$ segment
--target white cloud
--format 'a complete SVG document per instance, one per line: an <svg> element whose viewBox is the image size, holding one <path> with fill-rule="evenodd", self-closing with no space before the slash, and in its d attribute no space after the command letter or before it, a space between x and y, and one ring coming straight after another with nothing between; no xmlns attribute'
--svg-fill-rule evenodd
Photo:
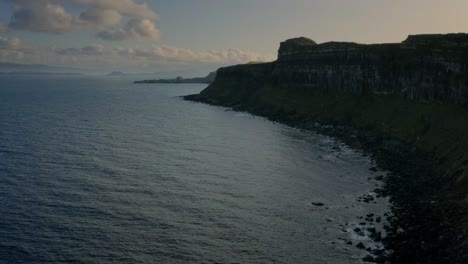
<svg viewBox="0 0 468 264"><path fill-rule="evenodd" d="M40 57L42 53L41 50L30 46L18 38L8 38L0 36L0 61L27 61L33 58Z"/></svg>
<svg viewBox="0 0 468 264"><path fill-rule="evenodd" d="M131 0L20 0L9 0L14 8L13 14L11 18L10 27L16 29L26 30L40 32L58 33L73 32L84 30L93 30L100 31L99 36L107 40L138 40L157 39L160 35L155 23L159 16L145 4L139 4ZM65 8L65 4L79 6L83 11L77 14L71 12ZM120 28L123 18L130 20L127 24Z"/></svg>
<svg viewBox="0 0 468 264"><path fill-rule="evenodd" d="M276 58L272 56L265 56L252 52L232 48L221 50L193 51L195 50L164 45L162 46L157 45L149 49L142 49L132 48L122 49L124 48L116 49L119 54L131 57L138 57L155 60L160 60L168 62L180 62L191 63L195 62L219 64L228 64L245 63L253 61L272 61Z"/></svg>
<svg viewBox="0 0 468 264"><path fill-rule="evenodd" d="M18 1L18 3L15 7L10 26L15 29L23 29L33 31L58 33L69 32L78 30L83 26L82 22L77 16L67 13L61 5L42 0L40 1L29 1L31 2Z"/></svg>
<svg viewBox="0 0 468 264"><path fill-rule="evenodd" d="M145 4L139 4L132 0L63 0L63 1L72 3L97 9L108 10L114 10L124 16L135 17L143 19L156 20L158 19L158 15L153 11Z"/></svg>
<svg viewBox="0 0 468 264"><path fill-rule="evenodd" d="M137 19L131 19L123 28L119 29L110 29L99 32L98 36L103 39L110 40L115 40L119 41L126 40L144 40L159 39L160 33L158 29L157 29L152 21L145 19L141 20Z"/></svg>
<svg viewBox="0 0 468 264"><path fill-rule="evenodd" d="M257 53L232 48L223 50L217 50L197 51L186 48L181 48L165 45L156 45L150 48L131 48L119 47L107 48L101 45L95 44L79 48L54 48L50 49L54 53L61 56L88 57L92 57L111 58L114 60L121 60L126 62L131 61L136 61L140 62L149 61L170 64L176 64L180 63L185 64L195 64L199 63L225 65L233 64L246 63L254 61L272 61L276 58L272 56L264 56Z"/></svg>
<svg viewBox="0 0 468 264"><path fill-rule="evenodd" d="M120 13L115 10L107 9L94 8L90 8L79 15L79 17L82 21L86 21L88 23L92 25L96 25L98 27L102 26L102 27L115 25L120 23L122 16Z"/></svg>
<svg viewBox="0 0 468 264"><path fill-rule="evenodd" d="M147 48L125 47L106 47L100 44L95 44L79 47L57 48L51 48L41 49L30 45L18 38L9 38L0 36L0 61L4 62L31 63L44 63L52 65L58 64L82 68L94 68L109 69L113 68L132 69L136 71L151 71L159 69L174 70L185 68L207 68L214 69L221 66L250 62L251 61L270 61L275 58L272 56L265 56L252 52L235 49L197 51L190 49L164 45L157 45Z"/></svg>
<svg viewBox="0 0 468 264"><path fill-rule="evenodd" d="M96 44L94 45L90 45L80 48L53 48L52 51L59 55L71 55L75 56L82 55L86 55L90 56L91 55L96 56L105 54L104 53L105 49L102 45Z"/></svg>

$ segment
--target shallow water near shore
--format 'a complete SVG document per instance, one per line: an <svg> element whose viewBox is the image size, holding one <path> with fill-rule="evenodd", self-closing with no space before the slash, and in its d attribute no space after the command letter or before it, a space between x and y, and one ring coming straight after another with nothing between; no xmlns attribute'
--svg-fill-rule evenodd
<svg viewBox="0 0 468 264"><path fill-rule="evenodd" d="M367 214L383 215L389 208L385 199L375 199L368 203L358 202L359 197L366 195L374 197L373 191L380 183L372 178L383 174L369 170L374 164L368 157L328 137L274 123L262 118L217 107L182 100L179 96L197 93L207 86L195 84L158 84L144 85L130 84L139 77L31 76L0 76L0 263L302 263L361 263L365 252L356 248L357 242L372 248L379 246L368 238L366 232L354 232Z"/></svg>

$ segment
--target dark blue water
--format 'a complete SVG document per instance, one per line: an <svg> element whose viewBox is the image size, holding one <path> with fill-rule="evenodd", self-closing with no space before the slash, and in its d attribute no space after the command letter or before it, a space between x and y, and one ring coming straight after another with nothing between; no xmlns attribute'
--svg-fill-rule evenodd
<svg viewBox="0 0 468 264"><path fill-rule="evenodd" d="M371 204L356 203L356 198L374 189L376 182L366 179L374 174L368 170L373 162L330 138L276 124L261 118L216 107L181 100L178 96L200 92L205 85L133 85L128 78L81 77L1 76L0 81L0 263L360 263L364 252L355 249L356 242L372 243L367 237L358 236L351 231L359 222L358 216L387 209L385 203ZM318 200L327 206L317 207L310 204ZM353 245L347 245L345 241L353 241Z"/></svg>

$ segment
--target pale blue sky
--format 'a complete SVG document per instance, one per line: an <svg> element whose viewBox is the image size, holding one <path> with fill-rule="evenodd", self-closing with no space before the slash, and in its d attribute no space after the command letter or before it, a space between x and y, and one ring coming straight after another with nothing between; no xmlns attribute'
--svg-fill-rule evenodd
<svg viewBox="0 0 468 264"><path fill-rule="evenodd" d="M274 58L280 41L293 37L304 36L311 38L318 42L333 41L348 41L368 43L399 42L405 39L408 34L462 32L468 31L468 1L463 0L325 0L190 0L145 1L135 0L136 4L147 3L150 10L158 15L159 19L150 19L160 33L157 38L146 37L137 41L114 41L97 37L98 32L104 28L88 27L76 28L58 33L38 32L25 26L10 27L7 32L0 33L1 38L19 38L23 42L41 49L62 48L78 48L90 45L100 45L105 48L131 48L149 51L156 46L171 46L171 52L179 53L181 48L188 49L183 51L186 55L177 55L176 63L167 61L175 58L164 57L166 64L161 63L157 68L163 68L167 64L173 69L190 65L209 64L215 66L238 63L251 58ZM77 15L91 6L90 4L76 5L76 1L82 3L90 0L0 0L0 20L5 25L11 22L13 15L12 2L19 1L22 9L33 1L57 2L64 7L67 13ZM75 61L50 55L45 55L51 63L72 64L89 67L104 67L105 63L89 63L77 57ZM225 51L230 48L235 48L238 59L207 59L208 54L198 54L207 51ZM113 24L114 28L122 27L132 16L122 18L121 24ZM113 8L115 3L128 0L115 0L105 8ZM189 61L182 61L186 56L190 57ZM148 65L149 69L157 65ZM8 60L6 55L1 60ZM137 14L138 19L144 19ZM129 64L122 68L133 66ZM115 61L126 62L114 59L114 67Z"/></svg>

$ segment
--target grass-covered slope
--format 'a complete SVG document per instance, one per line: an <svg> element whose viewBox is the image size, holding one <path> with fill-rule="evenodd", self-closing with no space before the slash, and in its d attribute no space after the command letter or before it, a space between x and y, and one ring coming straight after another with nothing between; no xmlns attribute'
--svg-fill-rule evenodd
<svg viewBox="0 0 468 264"><path fill-rule="evenodd" d="M269 116L283 113L287 113L297 118L315 120L327 123L347 125L360 129L372 131L383 136L397 139L434 155L438 174L447 181L444 189L454 198L468 203L468 111L461 106L436 103L418 103L393 95L374 95L360 96L330 93L309 89L296 89L276 87L267 81L267 74L270 64L264 64L251 67L234 66L242 69L240 73L236 68L230 69L221 69L220 78L202 92L200 96L213 103L229 106L241 106L249 111ZM227 75L233 78L222 78Z"/></svg>
<svg viewBox="0 0 468 264"><path fill-rule="evenodd" d="M393 197L394 213L398 218L393 224L395 234L389 242L389 248L395 250L394 263L417 263L422 260L431 261L419 263L463 263L467 258L466 232L468 228L468 112L460 106L434 103L418 103L395 96L384 95L376 96L341 95L305 89L296 89L276 87L267 82L265 72L272 65L264 64L254 71L249 71L230 79L219 78L199 95L188 96L187 99L218 105L226 106L260 115L278 121L302 127L303 124L317 122L321 124L352 128L363 133L360 137L368 145L373 145L367 148L382 163L387 163L386 159L391 159L391 165L384 168L396 171L387 180L387 193ZM386 143L394 141L401 142L389 152ZM343 136L343 132L325 131L332 135ZM402 226L407 232L401 233L395 230ZM393 162L394 156L400 161ZM420 153L425 158L419 158Z"/></svg>
<svg viewBox="0 0 468 264"><path fill-rule="evenodd" d="M186 99L230 107L246 111L288 124L304 127L313 122L341 128L324 131L343 139L349 138L350 131L359 131L357 137L369 152L387 169L394 171L386 180L386 191L391 197L397 218L394 222L394 234L390 240L390 247L395 250L394 261L398 263L466 263L468 256L467 232L468 228L468 34L462 34L411 36L400 44L363 45L354 43L329 43L319 44L303 38L293 39L281 43L278 60L271 63L238 65L219 69L215 81L198 95L187 96ZM405 232L396 232L402 226Z"/></svg>

